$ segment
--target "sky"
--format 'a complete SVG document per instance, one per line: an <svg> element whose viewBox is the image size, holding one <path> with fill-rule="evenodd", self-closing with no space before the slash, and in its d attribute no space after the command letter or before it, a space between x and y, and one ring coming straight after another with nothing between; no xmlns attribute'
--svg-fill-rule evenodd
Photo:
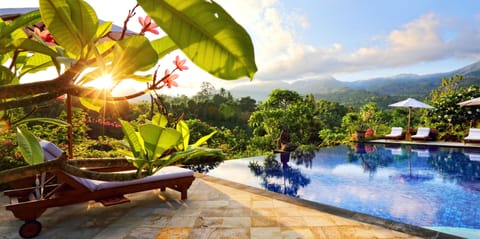
<svg viewBox="0 0 480 239"><path fill-rule="evenodd" d="M202 82L207 81L213 84L216 89L224 88L230 90L240 86L254 87L263 83L280 82L293 83L300 80L318 80L332 78L342 81L352 81L391 76L406 73L419 75L446 72L460 68L480 60L480 0L418 0L414 1L396 0L295 0L218 0L217 2L229 12L250 34L254 45L256 61L258 69L253 81L245 78L233 81L220 80L199 69L189 62L190 69L180 75L178 88L164 92L171 95L181 94L192 95L199 91ZM121 26L129 9L135 5L135 0L87 0L95 9L100 19L107 20ZM1 8L18 7L34 7L39 5L36 0L0 0ZM182 52L176 51L164 58L166 65ZM131 30L139 30L139 24L135 21L131 21L128 26ZM144 16L143 11L139 10L136 16ZM150 38L159 37L150 34Z"/></svg>

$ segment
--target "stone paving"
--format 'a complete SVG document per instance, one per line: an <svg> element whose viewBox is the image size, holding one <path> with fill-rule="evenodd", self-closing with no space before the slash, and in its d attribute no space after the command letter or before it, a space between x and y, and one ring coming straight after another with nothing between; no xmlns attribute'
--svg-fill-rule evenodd
<svg viewBox="0 0 480 239"><path fill-rule="evenodd" d="M354 213L330 208L266 191L197 174L197 178L189 190L187 200L182 201L178 192L170 190L163 192L156 190L127 195L131 202L104 208L101 204L92 202L50 209L38 219L43 224L43 230L37 238L53 238L136 239L208 239L232 238L241 239L246 238L257 239L280 238L288 239L329 238L449 238L448 235L436 232L369 218L365 220L374 224L358 221L363 217ZM0 239L19 238L18 230L22 223L3 207L0 211ZM6 204L9 199L2 195L1 203Z"/></svg>

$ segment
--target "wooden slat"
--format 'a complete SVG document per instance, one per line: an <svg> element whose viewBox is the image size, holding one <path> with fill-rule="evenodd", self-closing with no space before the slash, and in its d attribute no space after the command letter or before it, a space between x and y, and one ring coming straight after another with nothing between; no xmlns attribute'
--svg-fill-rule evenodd
<svg viewBox="0 0 480 239"><path fill-rule="evenodd" d="M19 202L18 197L10 197L10 204L18 204Z"/></svg>

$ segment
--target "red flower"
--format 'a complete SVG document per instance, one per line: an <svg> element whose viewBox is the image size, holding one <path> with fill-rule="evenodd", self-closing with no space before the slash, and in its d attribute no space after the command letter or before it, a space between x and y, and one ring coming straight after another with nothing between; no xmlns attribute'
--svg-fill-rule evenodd
<svg viewBox="0 0 480 239"><path fill-rule="evenodd" d="M187 70L188 70L188 66L183 65L186 63L186 59L180 60L179 56L177 55L174 61L173 62L180 71Z"/></svg>
<svg viewBox="0 0 480 239"><path fill-rule="evenodd" d="M54 43L55 41L53 37L47 29L44 29L42 32L39 28L35 27L34 29L34 33L38 36L44 41L50 43Z"/></svg>
<svg viewBox="0 0 480 239"><path fill-rule="evenodd" d="M144 20L142 17L140 17L138 18L140 25L141 23L142 28L141 33L148 32L150 32L154 34L159 34L159 31L155 29L156 27L157 29L158 25L152 22L150 17L148 16L146 16Z"/></svg>
<svg viewBox="0 0 480 239"><path fill-rule="evenodd" d="M178 74L170 74L170 72L167 68L165 71L165 79L163 80L165 84L166 84L168 88L171 88L173 86L177 87L178 86L177 82L173 81L176 80L178 78Z"/></svg>
<svg viewBox="0 0 480 239"><path fill-rule="evenodd" d="M67 96L68 95L64 94L63 95L56 97L55 100L60 100L58 101L62 100L65 100Z"/></svg>

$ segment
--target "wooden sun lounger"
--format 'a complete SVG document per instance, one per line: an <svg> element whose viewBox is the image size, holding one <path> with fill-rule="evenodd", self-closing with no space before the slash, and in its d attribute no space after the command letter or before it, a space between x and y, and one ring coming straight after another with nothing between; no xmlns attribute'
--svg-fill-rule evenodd
<svg viewBox="0 0 480 239"><path fill-rule="evenodd" d="M411 139L414 140L425 140L425 141L430 139L430 128L424 127L419 127L416 134L411 136Z"/></svg>
<svg viewBox="0 0 480 239"><path fill-rule="evenodd" d="M403 128L401 127L392 127L391 132L383 137L386 139L394 139L399 140L404 138L403 131L402 133Z"/></svg>
<svg viewBox="0 0 480 239"><path fill-rule="evenodd" d="M109 206L130 201L123 195L137 192L155 189L160 189L164 192L167 187L175 190L181 193L181 199L187 199L187 191L194 180L194 174L191 170L173 166L161 168L156 174L139 179L129 181L115 182L108 182L76 177L59 170L50 173L44 189L43 198L37 198L35 195L36 187L21 188L5 191L4 194L10 197L10 203L6 205L6 209L12 211L15 217L26 222L21 227L19 232L22 237L27 238L31 238L37 236L41 230L41 225L36 219L40 217L48 208L64 206L93 200Z"/></svg>
<svg viewBox="0 0 480 239"><path fill-rule="evenodd" d="M480 129L478 128L470 128L469 131L468 135L464 138L464 142L477 143L479 143L480 141Z"/></svg>

